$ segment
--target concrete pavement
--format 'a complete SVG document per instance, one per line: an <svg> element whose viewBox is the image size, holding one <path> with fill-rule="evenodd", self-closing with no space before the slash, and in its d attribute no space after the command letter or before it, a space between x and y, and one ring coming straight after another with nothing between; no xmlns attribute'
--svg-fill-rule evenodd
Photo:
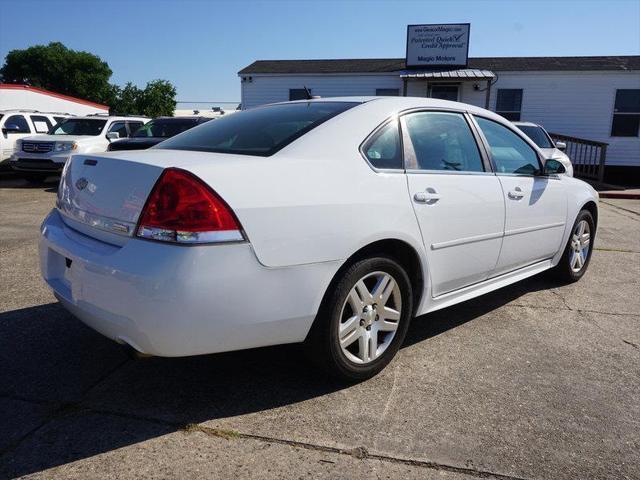
<svg viewBox="0 0 640 480"><path fill-rule="evenodd" d="M118 346L83 325L61 309L39 278L36 252L38 225L55 200L55 182L40 188L28 188L18 180L0 180L0 451L0 478L22 476L33 478L372 478L640 478L640 219L640 200L603 200L598 236L590 269L581 282L567 286L555 284L542 275L472 301L415 320L397 358L380 376L349 388L322 377L305 362L297 345L180 359L130 360Z"/></svg>

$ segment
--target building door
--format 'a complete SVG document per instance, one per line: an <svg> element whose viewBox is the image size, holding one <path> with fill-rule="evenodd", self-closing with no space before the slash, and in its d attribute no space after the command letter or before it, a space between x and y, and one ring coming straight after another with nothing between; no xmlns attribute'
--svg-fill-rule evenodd
<svg viewBox="0 0 640 480"><path fill-rule="evenodd" d="M459 97L459 85L433 84L429 86L429 97L439 99L453 101L458 101Z"/></svg>

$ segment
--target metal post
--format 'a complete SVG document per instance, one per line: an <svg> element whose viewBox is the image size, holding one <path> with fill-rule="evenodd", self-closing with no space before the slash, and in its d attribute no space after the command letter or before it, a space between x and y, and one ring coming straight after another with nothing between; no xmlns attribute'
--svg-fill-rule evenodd
<svg viewBox="0 0 640 480"><path fill-rule="evenodd" d="M490 104L491 81L491 79L490 78L489 80L487 80L486 96L485 101L485 109L489 110Z"/></svg>
<svg viewBox="0 0 640 480"><path fill-rule="evenodd" d="M403 78L403 96L406 97L407 95L407 88L408 80L407 78Z"/></svg>
<svg viewBox="0 0 640 480"><path fill-rule="evenodd" d="M600 161L599 163L598 180L599 182L603 182L604 178L604 174L606 157L607 146L606 144L601 147Z"/></svg>

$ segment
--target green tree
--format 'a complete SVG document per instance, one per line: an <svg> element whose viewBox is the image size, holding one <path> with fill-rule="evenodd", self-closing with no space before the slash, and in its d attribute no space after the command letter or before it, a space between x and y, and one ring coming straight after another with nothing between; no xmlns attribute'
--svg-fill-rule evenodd
<svg viewBox="0 0 640 480"><path fill-rule="evenodd" d="M152 117L163 116L172 116L176 106L176 89L169 81L157 79L147 83L146 87L142 92L138 105L141 111L144 115Z"/></svg>
<svg viewBox="0 0 640 480"><path fill-rule="evenodd" d="M12 50L7 54L4 65L0 69L0 82L26 84L105 104L111 107L111 113L125 115L172 116L176 105L176 88L168 81L159 79L148 82L145 88L141 89L129 81L123 88L109 83L112 72L107 63L102 61L99 57L88 52L71 50L59 42L53 42L46 45L36 45L23 50Z"/></svg>
<svg viewBox="0 0 640 480"><path fill-rule="evenodd" d="M21 50L12 50L7 54L4 65L0 70L0 75L5 83L17 83L26 84L97 102L102 102L108 99L112 88L109 82L112 72L107 63L103 61L97 56L88 52L71 50L59 42L53 42L46 45L37 45Z"/></svg>
<svg viewBox="0 0 640 480"><path fill-rule="evenodd" d="M166 116L172 116L176 105L176 89L171 83L165 80L154 80L147 83L145 88L141 89L129 82L122 88L114 86L114 93L115 97L110 105L113 114L128 115L144 115L149 117Z"/></svg>
<svg viewBox="0 0 640 480"><path fill-rule="evenodd" d="M141 102L142 92L138 87L129 82L122 88L114 86L115 98L109 105L111 106L111 111L113 114L128 115L138 115L142 114Z"/></svg>

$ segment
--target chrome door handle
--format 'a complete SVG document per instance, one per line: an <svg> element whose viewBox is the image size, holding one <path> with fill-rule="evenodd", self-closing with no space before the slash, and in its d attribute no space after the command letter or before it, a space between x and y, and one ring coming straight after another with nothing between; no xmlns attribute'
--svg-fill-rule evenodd
<svg viewBox="0 0 640 480"><path fill-rule="evenodd" d="M414 194L414 200L419 203L423 203L431 205L439 201L441 197L433 187L429 187L423 192L418 192Z"/></svg>
<svg viewBox="0 0 640 480"><path fill-rule="evenodd" d="M508 197L511 199L515 200L519 200L523 198L524 197L524 193L522 191L520 187L515 187L515 189L508 192Z"/></svg>

